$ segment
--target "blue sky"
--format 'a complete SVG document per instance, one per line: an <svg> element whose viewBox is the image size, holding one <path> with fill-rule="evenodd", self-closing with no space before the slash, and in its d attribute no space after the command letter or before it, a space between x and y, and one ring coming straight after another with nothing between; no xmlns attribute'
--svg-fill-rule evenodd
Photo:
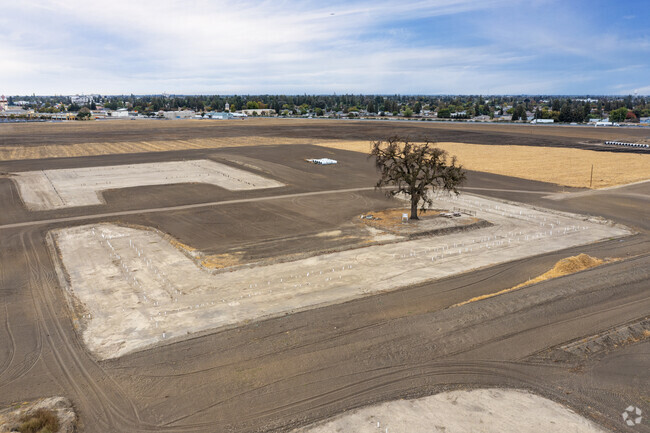
<svg viewBox="0 0 650 433"><path fill-rule="evenodd" d="M332 1L113 0L106 2L83 0L0 1L0 94L21 94L136 93L217 94L301 93L465 94L650 94L650 10L644 2L556 0Z"/></svg>

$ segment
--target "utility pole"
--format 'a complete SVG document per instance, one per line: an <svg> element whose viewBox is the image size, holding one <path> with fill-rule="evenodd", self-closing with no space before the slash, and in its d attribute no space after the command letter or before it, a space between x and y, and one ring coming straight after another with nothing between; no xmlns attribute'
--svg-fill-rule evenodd
<svg viewBox="0 0 650 433"><path fill-rule="evenodd" d="M590 184L590 188L592 188L593 178L593 169L594 167L592 163L591 168Z"/></svg>

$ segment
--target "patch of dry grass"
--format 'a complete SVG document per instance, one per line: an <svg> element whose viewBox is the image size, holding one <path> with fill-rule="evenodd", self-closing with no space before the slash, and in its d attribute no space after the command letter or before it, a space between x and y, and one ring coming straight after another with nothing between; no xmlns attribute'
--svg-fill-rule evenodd
<svg viewBox="0 0 650 433"><path fill-rule="evenodd" d="M208 269L221 269L234 266L241 264L241 255L244 253L238 252L233 254L227 253L219 254L205 255L197 250L197 249L181 242L170 236L166 236L171 245L178 249L187 253L196 260L198 260L202 266Z"/></svg>
<svg viewBox="0 0 650 433"><path fill-rule="evenodd" d="M650 179L650 154L637 154L600 152L578 149L528 146L490 145L442 142L436 144L457 157L459 161L466 169L558 184L573 187L589 187L592 163L594 167L593 182L592 188L601 188L625 184ZM325 141L318 144L328 147L366 153L370 152L370 144L366 141Z"/></svg>
<svg viewBox="0 0 650 433"><path fill-rule="evenodd" d="M592 257L586 254L577 255L565 258L557 262L552 269L541 275L535 278L510 288L493 293L478 296L454 305L451 307L456 307L464 305L514 291L523 287L544 281L574 273L604 264L607 261Z"/></svg>
<svg viewBox="0 0 650 433"><path fill-rule="evenodd" d="M216 254L204 256L201 260L201 265L206 268L211 269L221 269L234 266L241 264L241 253L231 254L226 253L222 254Z"/></svg>
<svg viewBox="0 0 650 433"><path fill-rule="evenodd" d="M59 419L53 411L46 409L39 409L28 415L23 415L20 419L21 423L18 429L19 432L24 433L56 433L59 429Z"/></svg>
<svg viewBox="0 0 650 433"><path fill-rule="evenodd" d="M181 242L175 239L170 237L169 241L171 245L178 249L182 249L187 251L188 252L192 252L196 251L196 248L192 247Z"/></svg>
<svg viewBox="0 0 650 433"><path fill-rule="evenodd" d="M404 224L402 221L402 215L405 214L410 215L410 208L395 208L373 212L369 212L363 215L364 217L359 219L361 223L378 229L391 231L400 227ZM439 215L438 211L427 210L427 212L421 211L417 214L421 220L431 217L435 217ZM372 215L372 219L365 218L365 216L369 216Z"/></svg>
<svg viewBox="0 0 650 433"><path fill-rule="evenodd" d="M202 138L183 140L167 140L123 142L103 142L81 143L61 145L17 146L7 145L0 147L0 160L16 160L50 158L76 157L136 153L158 152L184 150L250 146L306 143L304 139L274 138L255 136L233 138L229 137L217 138Z"/></svg>

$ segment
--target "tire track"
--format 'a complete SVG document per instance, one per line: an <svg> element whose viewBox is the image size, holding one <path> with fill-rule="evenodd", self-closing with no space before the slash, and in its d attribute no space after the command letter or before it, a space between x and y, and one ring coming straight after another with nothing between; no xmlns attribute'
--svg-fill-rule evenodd
<svg viewBox="0 0 650 433"><path fill-rule="evenodd" d="M0 388L10 385L28 374L34 367L41 358L43 347L43 341L42 336L41 325L38 321L34 324L36 328L34 334L36 338L35 347L27 352L23 359L13 366L8 367L6 371L8 378L0 384ZM29 258L25 240L25 233L19 233L19 239L22 249L23 258L28 267L28 275L31 271L31 267L29 267ZM35 306L35 301L34 294L29 281L25 281L22 285L22 290L28 291L32 302Z"/></svg>
<svg viewBox="0 0 650 433"><path fill-rule="evenodd" d="M9 320L9 316L8 309L6 301L4 304L5 316L5 329L10 342L9 349L10 355L0 368L0 378L1 380L4 374L12 364L14 360L16 349L15 339L10 327Z"/></svg>
<svg viewBox="0 0 650 433"><path fill-rule="evenodd" d="M59 319L54 302L57 286L52 264L43 263L39 256L39 251L42 255L46 250L40 233L30 232L31 237L35 237L41 242L35 242L33 238L25 242L26 259L30 270L29 286L33 297L39 331L48 335L48 345L59 374L52 370L52 364L46 366L63 386L70 388L74 395L73 399L88 419L92 419L96 426L108 430L129 431L136 426L140 430L155 430L154 426L143 425L135 405L117 386L115 382L107 376L101 367L87 355L69 325L67 333ZM96 373L89 370L87 364L98 370ZM97 382L97 377L102 379L101 387Z"/></svg>

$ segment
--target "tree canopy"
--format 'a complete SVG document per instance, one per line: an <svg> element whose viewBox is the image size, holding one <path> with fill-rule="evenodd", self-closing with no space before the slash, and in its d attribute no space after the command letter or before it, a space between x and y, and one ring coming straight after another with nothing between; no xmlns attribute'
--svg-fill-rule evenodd
<svg viewBox="0 0 650 433"><path fill-rule="evenodd" d="M609 120L613 122L624 122L626 118L628 111L629 110L625 107L621 107L621 108L614 110L612 110L609 114Z"/></svg>
<svg viewBox="0 0 650 433"><path fill-rule="evenodd" d="M79 111L76 117L77 117L77 120L81 120L90 119L91 115L91 110L87 107L82 107Z"/></svg>
<svg viewBox="0 0 650 433"><path fill-rule="evenodd" d="M411 205L410 219L418 220L418 205L421 204L421 209L425 210L427 206L432 204L431 192L442 190L458 194L457 188L466 180L466 174L462 166L458 163L455 156L449 158L448 151L435 147L435 143L427 140L423 143L411 143L408 138L402 138L395 136L384 141L380 140L373 142L370 157L375 157L375 164L381 176L376 185L377 189L386 186L392 187L385 192L389 196L394 196L403 192L410 197Z"/></svg>

